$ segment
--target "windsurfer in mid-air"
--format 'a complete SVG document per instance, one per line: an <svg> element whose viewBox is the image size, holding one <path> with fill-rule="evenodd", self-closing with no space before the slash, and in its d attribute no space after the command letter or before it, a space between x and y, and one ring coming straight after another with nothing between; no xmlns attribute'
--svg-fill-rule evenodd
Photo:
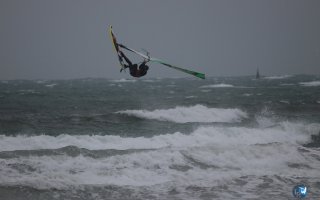
<svg viewBox="0 0 320 200"><path fill-rule="evenodd" d="M197 77L203 79L205 79L205 74L175 66L165 62L165 61L155 58L151 58L147 51L147 55L144 54L131 48L129 48L117 42L117 40L112 30L112 26L111 25L109 31L114 48L117 54L118 59L121 67L120 72L125 68L129 68L131 76L136 77L141 77L147 74L147 72L149 68L146 64L150 61L154 63L158 63L168 67ZM144 58L145 60L138 66L138 64L132 64L132 62L126 57L122 51L122 50L126 50L136 54Z"/></svg>
<svg viewBox="0 0 320 200"><path fill-rule="evenodd" d="M146 64L148 61L149 63L149 59L145 59L139 66L139 69L137 64L132 64L132 63L125 55L122 51L120 51L120 55L124 58L127 63L128 64L124 64L124 69L129 68L130 72L130 75L134 77L141 77L147 74L147 72L149 68Z"/></svg>

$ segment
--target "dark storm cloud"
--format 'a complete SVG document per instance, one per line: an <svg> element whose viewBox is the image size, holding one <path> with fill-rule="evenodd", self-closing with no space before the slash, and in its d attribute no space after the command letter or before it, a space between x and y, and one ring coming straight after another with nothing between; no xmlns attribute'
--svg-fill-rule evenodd
<svg viewBox="0 0 320 200"><path fill-rule="evenodd" d="M111 23L119 39L129 46L138 50L142 48L148 49L153 56L161 58L173 64L203 72L210 76L231 75L247 75L254 74L258 65L262 74L288 74L307 73L311 74L320 73L320 28L318 21L320 17L320 1L280 0L251 0L233 1L229 0L213 1L178 0L174 1L151 1L147 0L125 1L111 1L57 0L53 1L45 0L1 0L0 5L0 67L1 71L0 79L11 79L24 78L29 79L103 77L112 78L129 77L128 73L120 75L116 57L106 30ZM148 77L177 77L186 75L156 64L152 64ZM135 61L142 60L131 54L127 54Z"/></svg>

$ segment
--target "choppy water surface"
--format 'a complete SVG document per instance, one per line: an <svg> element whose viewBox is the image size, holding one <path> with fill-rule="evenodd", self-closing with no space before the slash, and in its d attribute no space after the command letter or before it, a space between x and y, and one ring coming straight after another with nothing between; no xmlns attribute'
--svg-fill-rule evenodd
<svg viewBox="0 0 320 200"><path fill-rule="evenodd" d="M210 78L206 80L184 79L168 79L110 80L102 79L13 81L0 81L0 199L177 199L290 199L292 188L299 183L308 184L310 193L307 198L312 199L320 198L320 135L320 76L267 76L259 80L248 77L234 77Z"/></svg>

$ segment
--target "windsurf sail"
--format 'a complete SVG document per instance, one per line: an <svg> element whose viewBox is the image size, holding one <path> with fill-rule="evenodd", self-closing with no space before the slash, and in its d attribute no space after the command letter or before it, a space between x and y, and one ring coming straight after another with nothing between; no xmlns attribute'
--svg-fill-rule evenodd
<svg viewBox="0 0 320 200"><path fill-rule="evenodd" d="M118 56L118 59L120 64L121 70L120 70L121 72L124 68L124 63L123 58L120 53L119 44L118 44L115 36L112 30L112 26L111 25L109 31L110 35L113 45L114 49L116 52Z"/></svg>
<svg viewBox="0 0 320 200"><path fill-rule="evenodd" d="M123 70L124 66L124 65L122 57L120 54L120 49L118 48L122 48L134 53L152 62L158 63L176 70L192 75L202 79L205 79L205 74L190 70L186 69L176 66L170 64L164 61L157 58L150 57L149 55L146 55L142 53L117 42L114 35L112 31L112 26L110 26L110 32L114 46L118 54L120 64L121 64Z"/></svg>

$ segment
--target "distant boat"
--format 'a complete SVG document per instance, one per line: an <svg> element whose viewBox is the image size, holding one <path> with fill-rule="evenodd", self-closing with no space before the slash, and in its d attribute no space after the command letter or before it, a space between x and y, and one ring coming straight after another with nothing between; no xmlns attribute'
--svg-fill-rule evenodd
<svg viewBox="0 0 320 200"><path fill-rule="evenodd" d="M259 69L257 67L256 79L260 79Z"/></svg>

